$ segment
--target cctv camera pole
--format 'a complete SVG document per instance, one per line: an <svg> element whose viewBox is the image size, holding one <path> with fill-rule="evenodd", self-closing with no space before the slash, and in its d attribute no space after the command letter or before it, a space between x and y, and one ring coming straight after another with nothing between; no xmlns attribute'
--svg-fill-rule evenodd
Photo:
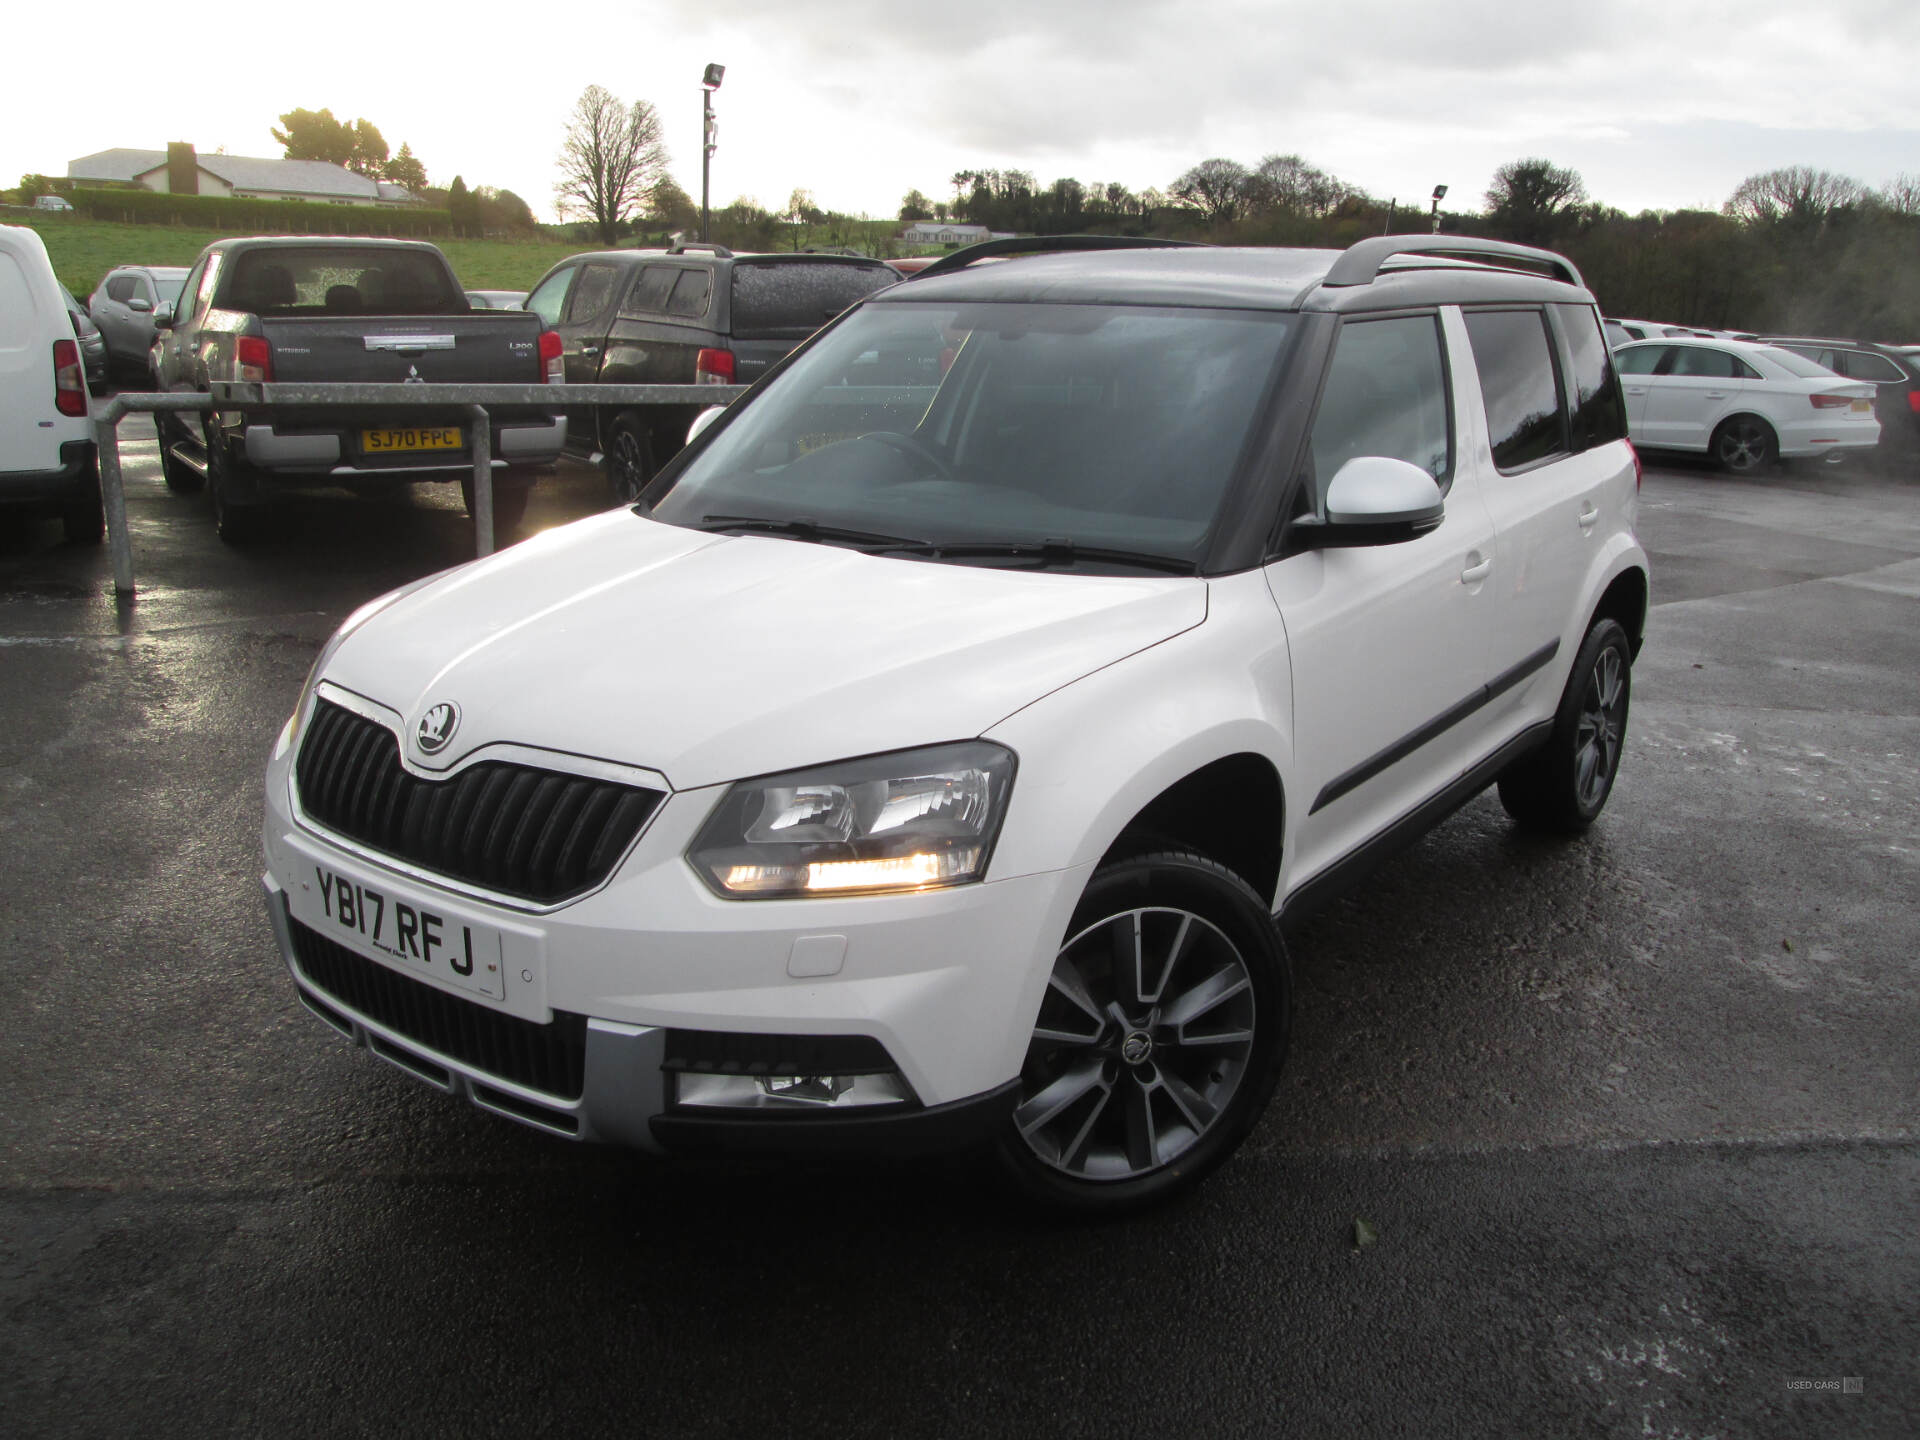
<svg viewBox="0 0 1920 1440"><path fill-rule="evenodd" d="M716 125L712 104L712 94L720 86L725 66L709 63L705 68L702 81L703 99L703 143L701 221L700 239L704 243L710 240L710 161L716 147Z"/></svg>
<svg viewBox="0 0 1920 1440"><path fill-rule="evenodd" d="M1439 204L1448 191L1448 185L1442 184L1435 187L1432 197L1432 209L1431 232L1438 235L1440 228L1440 219L1438 211Z"/></svg>

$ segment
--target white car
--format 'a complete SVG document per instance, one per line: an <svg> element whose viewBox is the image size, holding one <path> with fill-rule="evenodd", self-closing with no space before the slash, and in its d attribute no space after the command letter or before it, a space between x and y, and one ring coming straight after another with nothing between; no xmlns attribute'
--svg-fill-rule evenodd
<svg viewBox="0 0 1920 1440"><path fill-rule="evenodd" d="M1389 236L1338 253L1054 241L1065 253L938 269L858 303L694 438L633 506L577 523L369 603L322 650L267 766L264 888L277 940L303 1002L337 1031L443 1091L551 1134L655 1148L963 1145L988 1139L1029 1192L1069 1207L1125 1209L1192 1182L1231 1154L1266 1105L1286 1049L1293 983L1277 919L1329 896L1490 784L1523 825L1575 834L1601 813L1617 773L1648 595L1647 560L1633 532L1639 471L1593 298L1560 256L1461 237Z"/></svg>
<svg viewBox="0 0 1920 1440"><path fill-rule="evenodd" d="M1676 337L1711 337L1712 332L1675 324L1634 319L1607 318L1604 322L1609 342L1614 348L1640 340Z"/></svg>
<svg viewBox="0 0 1920 1440"><path fill-rule="evenodd" d="M1754 474L1782 459L1870 450L1880 441L1880 426L1874 415L1874 386L1848 380L1808 359L1778 347L1740 342L1677 339L1624 346L1613 352L1627 399L1631 437L1639 448L1706 453L1732 474Z"/></svg>
<svg viewBox="0 0 1920 1440"><path fill-rule="evenodd" d="M0 507L58 512L70 543L97 544L105 530L83 355L68 310L68 299L54 275L44 243L35 231L21 227L0 226Z"/></svg>

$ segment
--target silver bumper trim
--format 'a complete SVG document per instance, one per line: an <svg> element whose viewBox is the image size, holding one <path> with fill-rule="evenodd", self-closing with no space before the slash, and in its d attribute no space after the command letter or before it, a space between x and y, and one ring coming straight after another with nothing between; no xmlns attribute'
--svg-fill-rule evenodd
<svg viewBox="0 0 1920 1440"><path fill-rule="evenodd" d="M516 1084L424 1046L354 1010L312 985L301 973L295 958L285 892L269 872L262 877L265 904L275 939L303 1004L348 1039L416 1079L497 1115L562 1138L617 1144L659 1153L662 1148L652 1135L649 1120L665 1109L664 1029L588 1018L582 1095L576 1100L563 1099Z"/></svg>

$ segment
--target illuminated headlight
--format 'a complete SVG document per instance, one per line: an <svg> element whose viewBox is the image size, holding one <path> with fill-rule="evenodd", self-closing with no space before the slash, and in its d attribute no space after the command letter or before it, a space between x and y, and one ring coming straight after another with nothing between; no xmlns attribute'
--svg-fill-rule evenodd
<svg viewBox="0 0 1920 1440"><path fill-rule="evenodd" d="M715 891L727 898L766 898L921 890L975 881L983 874L1005 806L1015 767L1013 754L995 743L976 741L876 756L737 784L723 798L689 850L689 861Z"/></svg>

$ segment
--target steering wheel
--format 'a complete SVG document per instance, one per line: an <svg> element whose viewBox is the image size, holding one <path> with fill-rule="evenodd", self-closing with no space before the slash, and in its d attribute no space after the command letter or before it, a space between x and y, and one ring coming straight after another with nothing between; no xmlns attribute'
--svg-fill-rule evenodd
<svg viewBox="0 0 1920 1440"><path fill-rule="evenodd" d="M858 438L877 442L922 462L936 474L939 479L952 481L955 477L949 465L917 437L904 433L888 431L873 431Z"/></svg>

